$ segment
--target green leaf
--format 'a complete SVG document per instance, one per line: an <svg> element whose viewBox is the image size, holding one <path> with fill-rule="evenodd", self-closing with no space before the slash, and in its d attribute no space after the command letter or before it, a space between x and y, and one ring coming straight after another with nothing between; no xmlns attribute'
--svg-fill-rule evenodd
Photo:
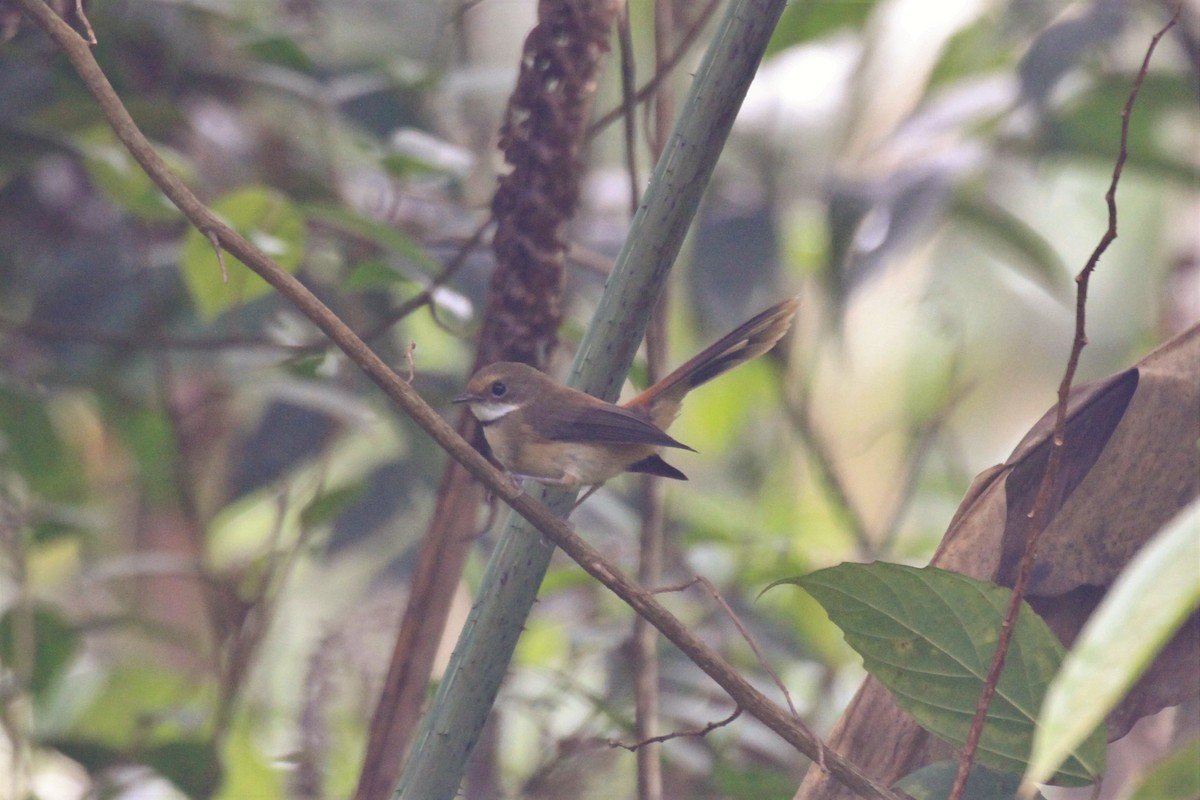
<svg viewBox="0 0 1200 800"><path fill-rule="evenodd" d="M29 680L28 689L35 699L40 699L70 664L80 646L80 638L76 630L52 608L44 605L34 606L31 615L26 609L11 607L0 619L0 662L10 670L21 666L22 660L30 674L17 676ZM32 658L27 651L27 647L32 647Z"/></svg>
<svg viewBox="0 0 1200 800"><path fill-rule="evenodd" d="M139 760L167 779L193 800L204 800L214 795L222 780L223 768L213 743L205 740L178 740L164 743L147 749Z"/></svg>
<svg viewBox="0 0 1200 800"><path fill-rule="evenodd" d="M248 239L288 272L295 272L304 255L305 233L304 219L293 203L283 194L264 186L255 186L241 189L224 196L212 204L212 210L239 233ZM210 320L227 310L270 292L271 288L265 281L228 253L224 254L229 282L224 281L217 256L209 239L195 228L189 228L184 241L181 264L188 289L202 317Z"/></svg>
<svg viewBox="0 0 1200 800"><path fill-rule="evenodd" d="M1096 611L1089 618L1046 696L1027 778L1040 783L1095 726L1102 724L1109 711L1116 706L1186 619L1200 604L1200 580L1197 576L1197 566L1200 562L1200 500L1195 500L1143 547L1119 576Z"/></svg>
<svg viewBox="0 0 1200 800"><path fill-rule="evenodd" d="M268 35L246 42L245 47L248 54L258 61L310 75L316 71L314 63L294 39L281 35Z"/></svg>
<svg viewBox="0 0 1200 800"><path fill-rule="evenodd" d="M39 545L49 544L62 539L68 539L81 536L84 531L77 525L67 521L56 519L45 519L37 522L31 527L29 541L34 544Z"/></svg>
<svg viewBox="0 0 1200 800"><path fill-rule="evenodd" d="M223 770L221 762L213 744L203 740L177 740L165 742L138 752L134 749L126 750L114 747L102 741L88 738L51 739L44 743L83 766L92 775L115 767L139 764L147 766L169 781L192 800L203 800L212 797L222 782Z"/></svg>
<svg viewBox="0 0 1200 800"><path fill-rule="evenodd" d="M730 763L732 759L724 758L716 764L710 779L717 796L731 800L763 800L763 798L789 798L795 791L795 780L779 769L772 769L765 765Z"/></svg>
<svg viewBox="0 0 1200 800"><path fill-rule="evenodd" d="M1185 744L1170 755L1154 764L1135 790L1129 796L1130 800L1192 800L1200 796L1200 736Z"/></svg>
<svg viewBox="0 0 1200 800"><path fill-rule="evenodd" d="M282 365L290 374L303 379L311 379L316 377L321 369L327 362L329 358L329 353L325 352L307 353L294 356L285 360Z"/></svg>
<svg viewBox="0 0 1200 800"><path fill-rule="evenodd" d="M956 776L958 765L956 761L940 761L922 768L897 781L892 788L902 791L916 800L943 800L948 797ZM961 800L1008 800L1015 797L1020 785L1021 776L1014 773L996 771L975 763L969 774ZM1045 800L1041 793L1035 793L1029 800Z"/></svg>
<svg viewBox="0 0 1200 800"><path fill-rule="evenodd" d="M401 283L410 283L411 280L402 275L382 261L375 259L371 259L358 264L352 269L343 282L343 289L348 292L358 292L386 288Z"/></svg>
<svg viewBox="0 0 1200 800"><path fill-rule="evenodd" d="M796 583L815 597L863 659L865 668L893 693L897 702L929 731L956 746L964 744L981 688L988 672L1010 592L1006 588L936 568L916 568L880 562L868 565L845 564L779 583ZM1063 657L1063 647L1045 624L1027 605L1022 603L1014 635L981 738L978 762L1005 772L1023 773L1032 744L1036 720L1048 685ZM1086 785L1102 772L1105 746L1103 728L1097 728L1054 777L1066 785Z"/></svg>
<svg viewBox="0 0 1200 800"><path fill-rule="evenodd" d="M380 163L386 172L393 177L399 179L429 175L444 174L449 171L430 162L405 153L389 153L381 158Z"/></svg>
<svg viewBox="0 0 1200 800"><path fill-rule="evenodd" d="M121 752L117 749L102 743L86 739L47 739L43 744L56 750L82 766L89 774L94 774L118 765L126 760Z"/></svg>
<svg viewBox="0 0 1200 800"><path fill-rule="evenodd" d="M814 40L843 28L860 30L876 5L872 0L857 0L853 2L788 3L775 29L765 55L767 59L788 47Z"/></svg>
<svg viewBox="0 0 1200 800"><path fill-rule="evenodd" d="M46 499L64 502L78 500L84 495L85 484L79 460L69 456L50 414L47 399L22 392L0 384L0 464L19 473L32 488Z"/></svg>
<svg viewBox="0 0 1200 800"><path fill-rule="evenodd" d="M567 656L570 651L570 636L561 619L531 619L526 625L518 642L514 659L515 663L525 666L559 669L567 668L568 660Z"/></svg>
<svg viewBox="0 0 1200 800"><path fill-rule="evenodd" d="M109 403L105 409L106 417L119 432L122 440L137 463L139 484L145 500L164 505L177 498L176 475L171 467L177 456L175 449L177 445L164 412L160 410L132 406L128 404Z"/></svg>
<svg viewBox="0 0 1200 800"><path fill-rule="evenodd" d="M149 221L173 221L179 219L180 213L155 184L115 135L107 123L100 122L84 130L75 137L72 143L82 159L92 184L116 206L137 218ZM191 171L180 154L160 145L155 148L173 172L185 178L190 177Z"/></svg>
<svg viewBox="0 0 1200 800"><path fill-rule="evenodd" d="M271 723L260 712L246 710L247 703L242 703L243 711L237 715L228 734L224 737L223 760L225 767L225 779L216 795L224 800L245 800L249 798L274 798L287 796L283 786L283 771L272 767L272 761L262 750L265 741L269 741L269 736L264 736L261 729L269 728Z"/></svg>
<svg viewBox="0 0 1200 800"><path fill-rule="evenodd" d="M352 485L330 490L313 499L301 512L301 525L307 528L331 521L360 498L365 492L365 484L359 483Z"/></svg>
<svg viewBox="0 0 1200 800"><path fill-rule="evenodd" d="M112 671L100 692L75 724L71 735L80 739L105 743L120 749L127 749L138 743L157 745L177 740L181 734L190 734L199 725L205 724L211 699L211 686L175 669L147 664L124 665Z"/></svg>

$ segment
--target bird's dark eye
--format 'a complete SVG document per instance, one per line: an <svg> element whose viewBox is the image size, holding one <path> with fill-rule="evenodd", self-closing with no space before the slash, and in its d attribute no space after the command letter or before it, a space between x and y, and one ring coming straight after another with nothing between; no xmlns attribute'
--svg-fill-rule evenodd
<svg viewBox="0 0 1200 800"><path fill-rule="evenodd" d="M507 386L501 381L496 381L491 386L490 390L493 397L499 398L504 396L507 392Z"/></svg>

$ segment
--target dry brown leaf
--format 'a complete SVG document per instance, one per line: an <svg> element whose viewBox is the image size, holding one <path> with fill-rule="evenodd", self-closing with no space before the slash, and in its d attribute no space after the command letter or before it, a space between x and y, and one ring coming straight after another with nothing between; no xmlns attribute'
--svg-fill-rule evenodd
<svg viewBox="0 0 1200 800"><path fill-rule="evenodd" d="M1155 350L1127 371L1075 388L1070 399L1062 474L1054 487L1050 523L1043 534L1029 587L1028 600L1068 646L1116 576L1148 539L1200 492L1200 326L1195 326ZM1045 469L1054 420L1052 410L1032 427L1005 464L987 470L975 480L954 517L932 564L978 578L1011 585L1026 541L1029 511ZM887 784L933 761L954 756L949 747L923 731L872 678L866 681L835 727L829 745ZM1110 739L1120 737L1141 717L1200 696L1194 665L1200 660L1200 617L1193 617L1160 655L1146 675L1108 719ZM836 800L855 796L818 770L812 770L794 797L798 800Z"/></svg>

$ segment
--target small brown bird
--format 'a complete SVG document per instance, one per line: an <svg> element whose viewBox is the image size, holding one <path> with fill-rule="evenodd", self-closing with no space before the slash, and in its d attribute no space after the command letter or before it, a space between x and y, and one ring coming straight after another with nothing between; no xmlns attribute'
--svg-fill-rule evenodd
<svg viewBox="0 0 1200 800"><path fill-rule="evenodd" d="M690 390L771 349L788 330L799 303L793 298L778 304L755 316L623 405L612 404L560 384L529 365L501 361L481 368L467 383L466 392L452 401L467 404L481 425L494 456L514 477L532 479L544 484L572 487L601 484L622 472L638 472L686 481L686 476L657 455L661 447L694 450L664 433L678 414L683 398Z"/></svg>

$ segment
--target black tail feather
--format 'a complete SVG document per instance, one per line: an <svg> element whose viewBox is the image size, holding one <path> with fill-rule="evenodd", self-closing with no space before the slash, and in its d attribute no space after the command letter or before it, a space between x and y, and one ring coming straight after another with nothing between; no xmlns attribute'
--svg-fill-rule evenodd
<svg viewBox="0 0 1200 800"><path fill-rule="evenodd" d="M688 480L687 476L679 470L666 462L658 455L651 455L625 468L627 472L642 473L677 480Z"/></svg>

